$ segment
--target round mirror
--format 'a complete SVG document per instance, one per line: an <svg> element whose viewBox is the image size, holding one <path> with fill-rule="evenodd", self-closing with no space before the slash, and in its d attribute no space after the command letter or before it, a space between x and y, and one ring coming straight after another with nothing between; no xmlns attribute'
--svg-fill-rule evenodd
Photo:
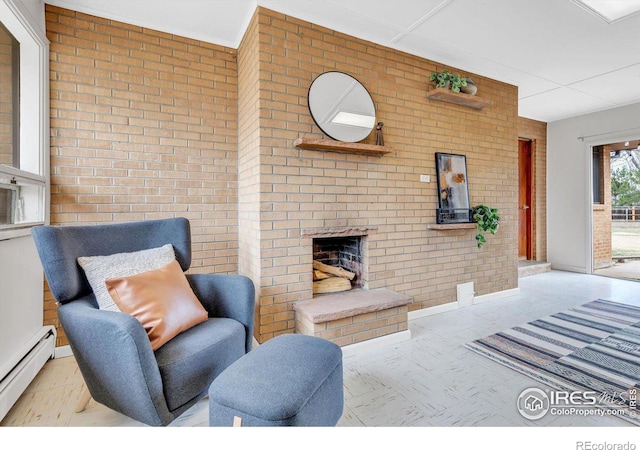
<svg viewBox="0 0 640 450"><path fill-rule="evenodd" d="M366 138L371 132L375 125L375 107L371 96L361 83L351 76L341 72L327 72L318 76L310 86L308 97L309 108L314 121L323 132L332 139L347 142L358 142Z"/></svg>

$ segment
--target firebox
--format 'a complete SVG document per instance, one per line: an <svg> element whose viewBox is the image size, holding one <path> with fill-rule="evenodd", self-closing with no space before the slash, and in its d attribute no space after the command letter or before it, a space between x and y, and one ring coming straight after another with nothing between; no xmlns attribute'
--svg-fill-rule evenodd
<svg viewBox="0 0 640 450"><path fill-rule="evenodd" d="M350 280L352 288L363 288L363 278L362 274L363 268L362 236L348 236L342 237L319 238L313 239L313 260L332 267L340 268L356 275Z"/></svg>

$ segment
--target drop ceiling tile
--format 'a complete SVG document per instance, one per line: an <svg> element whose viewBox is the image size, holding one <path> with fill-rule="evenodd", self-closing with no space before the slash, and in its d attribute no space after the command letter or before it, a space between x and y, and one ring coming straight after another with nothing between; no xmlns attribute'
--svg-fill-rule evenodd
<svg viewBox="0 0 640 450"><path fill-rule="evenodd" d="M631 66L596 77L569 85L573 89L590 94L616 104L622 105L640 101L640 64L636 64Z"/></svg>
<svg viewBox="0 0 640 450"><path fill-rule="evenodd" d="M402 27L397 26L391 22L385 22L384 17L371 18L361 13L356 13L346 5L344 7L341 3L326 1L290 0L259 0L260 5L276 11L281 11L290 16L303 20L346 34L383 45L389 45L393 38L402 31Z"/></svg>
<svg viewBox="0 0 640 450"><path fill-rule="evenodd" d="M436 0L404 1L401 8L395 1L383 0L369 0L365 1L359 0L325 0L323 3L329 4L343 8L350 11L352 13L351 17L362 16L368 20L380 22L384 27L389 25L400 30L406 30L426 15L430 15L435 10L443 3L445 8L450 1Z"/></svg>
<svg viewBox="0 0 640 450"><path fill-rule="evenodd" d="M550 122L574 116L611 108L617 105L599 98L565 87L561 87L556 89L521 99L519 101L519 115L523 117L531 118L539 121Z"/></svg>

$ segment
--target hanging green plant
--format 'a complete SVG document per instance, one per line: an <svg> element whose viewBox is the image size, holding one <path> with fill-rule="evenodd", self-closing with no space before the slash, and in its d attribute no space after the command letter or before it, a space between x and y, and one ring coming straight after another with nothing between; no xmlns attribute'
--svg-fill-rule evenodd
<svg viewBox="0 0 640 450"><path fill-rule="evenodd" d="M485 205L480 205L473 207L473 219L476 223L477 233L475 237L477 242L477 247L480 248L486 243L486 239L484 233L488 232L495 235L499 227L499 220L500 220L497 209L489 207Z"/></svg>

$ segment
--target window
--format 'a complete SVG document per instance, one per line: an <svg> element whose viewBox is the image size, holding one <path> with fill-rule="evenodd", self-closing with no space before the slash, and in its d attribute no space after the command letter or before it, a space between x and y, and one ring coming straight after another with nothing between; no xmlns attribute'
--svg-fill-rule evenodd
<svg viewBox="0 0 640 450"><path fill-rule="evenodd" d="M0 163L19 168L19 48L19 43L4 26L0 25Z"/></svg>
<svg viewBox="0 0 640 450"><path fill-rule="evenodd" d="M592 149L592 168L593 178L592 182L593 190L593 204L604 204L604 188L603 165L603 146L594 146Z"/></svg>
<svg viewBox="0 0 640 450"><path fill-rule="evenodd" d="M0 2L0 240L28 233L28 226L45 223L46 211L47 178L45 173L47 166L48 107L46 100L48 69L48 43L45 36L37 31L23 13L17 2Z"/></svg>

